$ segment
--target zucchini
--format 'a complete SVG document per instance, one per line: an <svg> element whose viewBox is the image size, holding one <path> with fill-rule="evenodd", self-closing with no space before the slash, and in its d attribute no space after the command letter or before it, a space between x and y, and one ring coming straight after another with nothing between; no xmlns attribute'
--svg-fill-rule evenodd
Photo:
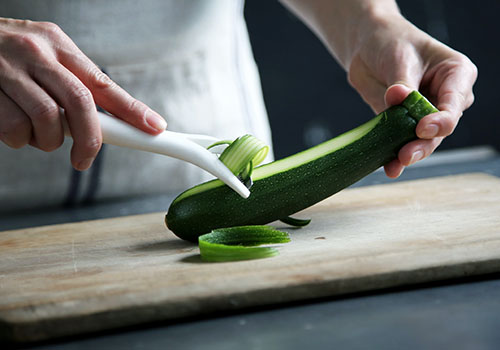
<svg viewBox="0 0 500 350"><path fill-rule="evenodd" d="M166 215L166 223L169 229L182 239L197 242L199 236L214 229L235 226L266 224L287 217L320 201L351 185L395 158L400 148L410 141L416 139L415 129L418 121L426 115L438 110L419 93L414 90L401 105L391 107L360 126L321 144L283 159L255 168L252 174L253 184L250 197L245 200L219 180L213 180L193 187L180 194L171 204Z"/></svg>

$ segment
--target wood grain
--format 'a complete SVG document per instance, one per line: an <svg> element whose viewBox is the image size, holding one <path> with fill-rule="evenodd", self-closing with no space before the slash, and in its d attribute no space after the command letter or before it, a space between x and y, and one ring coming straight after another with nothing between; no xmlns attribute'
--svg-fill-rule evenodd
<svg viewBox="0 0 500 350"><path fill-rule="evenodd" d="M20 341L30 341L100 330L158 320L174 319L222 310L230 310L355 292L500 271L500 179L485 174L469 174L345 190L298 215L312 218L312 222L307 228L295 229L279 224L274 225L291 233L292 242L280 247L281 254L273 258L250 261L222 263L201 263L196 245L179 240L164 225L164 213L159 213L0 232L0 337Z"/></svg>

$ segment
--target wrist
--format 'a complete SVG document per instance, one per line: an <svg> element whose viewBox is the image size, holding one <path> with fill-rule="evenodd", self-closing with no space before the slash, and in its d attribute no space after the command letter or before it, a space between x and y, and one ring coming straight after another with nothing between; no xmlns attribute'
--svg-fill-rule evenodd
<svg viewBox="0 0 500 350"><path fill-rule="evenodd" d="M328 0L281 0L316 33L340 64L347 70L354 55L373 32L391 21L397 17L402 18L395 0L338 0L334 1Z"/></svg>
<svg viewBox="0 0 500 350"><path fill-rule="evenodd" d="M404 20L395 1L391 0L355 0L349 3L350 8L345 16L346 22L343 28L332 28L338 33L331 33L328 37L327 45L333 50L337 46L335 54L339 56L339 60L346 72L349 68L353 58L365 45L370 45L370 41L374 39L378 32L393 25L401 20ZM339 46L336 42L340 42Z"/></svg>
<svg viewBox="0 0 500 350"><path fill-rule="evenodd" d="M295 14L318 36L336 59L347 72L349 68L353 57L380 29L391 25L404 19L401 14L395 0L280 0Z"/></svg>

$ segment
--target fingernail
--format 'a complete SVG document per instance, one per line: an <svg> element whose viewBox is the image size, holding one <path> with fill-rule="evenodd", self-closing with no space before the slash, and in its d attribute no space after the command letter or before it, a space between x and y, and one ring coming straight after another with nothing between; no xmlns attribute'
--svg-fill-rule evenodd
<svg viewBox="0 0 500 350"><path fill-rule="evenodd" d="M396 178L400 177L404 170L404 167L402 167L396 177Z"/></svg>
<svg viewBox="0 0 500 350"><path fill-rule="evenodd" d="M424 129L421 134L421 137L426 138L431 138L436 137L439 131L439 126L435 124L428 124Z"/></svg>
<svg viewBox="0 0 500 350"><path fill-rule="evenodd" d="M162 117L150 110L147 113L146 117L146 121L148 125L154 129L162 131L166 129L167 124L165 120Z"/></svg>
<svg viewBox="0 0 500 350"><path fill-rule="evenodd" d="M418 150L413 153L411 158L410 160L410 164L414 164L415 163L423 158L424 154L422 150Z"/></svg>
<svg viewBox="0 0 500 350"><path fill-rule="evenodd" d="M92 164L94 160L94 158L88 158L79 162L77 168L78 166L78 170L82 171L88 169Z"/></svg>

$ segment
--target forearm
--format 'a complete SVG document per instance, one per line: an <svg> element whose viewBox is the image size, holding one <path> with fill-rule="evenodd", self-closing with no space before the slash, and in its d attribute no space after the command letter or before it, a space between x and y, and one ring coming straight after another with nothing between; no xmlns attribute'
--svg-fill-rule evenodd
<svg viewBox="0 0 500 350"><path fill-rule="evenodd" d="M333 55L347 71L353 56L363 40L367 37L377 24L392 16L401 16L395 0L279 0L303 21L323 42Z"/></svg>
<svg viewBox="0 0 500 350"><path fill-rule="evenodd" d="M428 97L440 111L427 116L420 120L416 128L416 133L419 139L409 143L401 148L397 159L385 166L388 177L398 177L405 166L410 165L432 153L443 139L452 133L463 111L471 105L474 99L472 88L477 76L477 67L464 55L439 42L404 19L400 13L395 0L280 0L286 5L317 34L348 73L348 81L377 114L391 105L400 104L411 90L418 89Z"/></svg>

